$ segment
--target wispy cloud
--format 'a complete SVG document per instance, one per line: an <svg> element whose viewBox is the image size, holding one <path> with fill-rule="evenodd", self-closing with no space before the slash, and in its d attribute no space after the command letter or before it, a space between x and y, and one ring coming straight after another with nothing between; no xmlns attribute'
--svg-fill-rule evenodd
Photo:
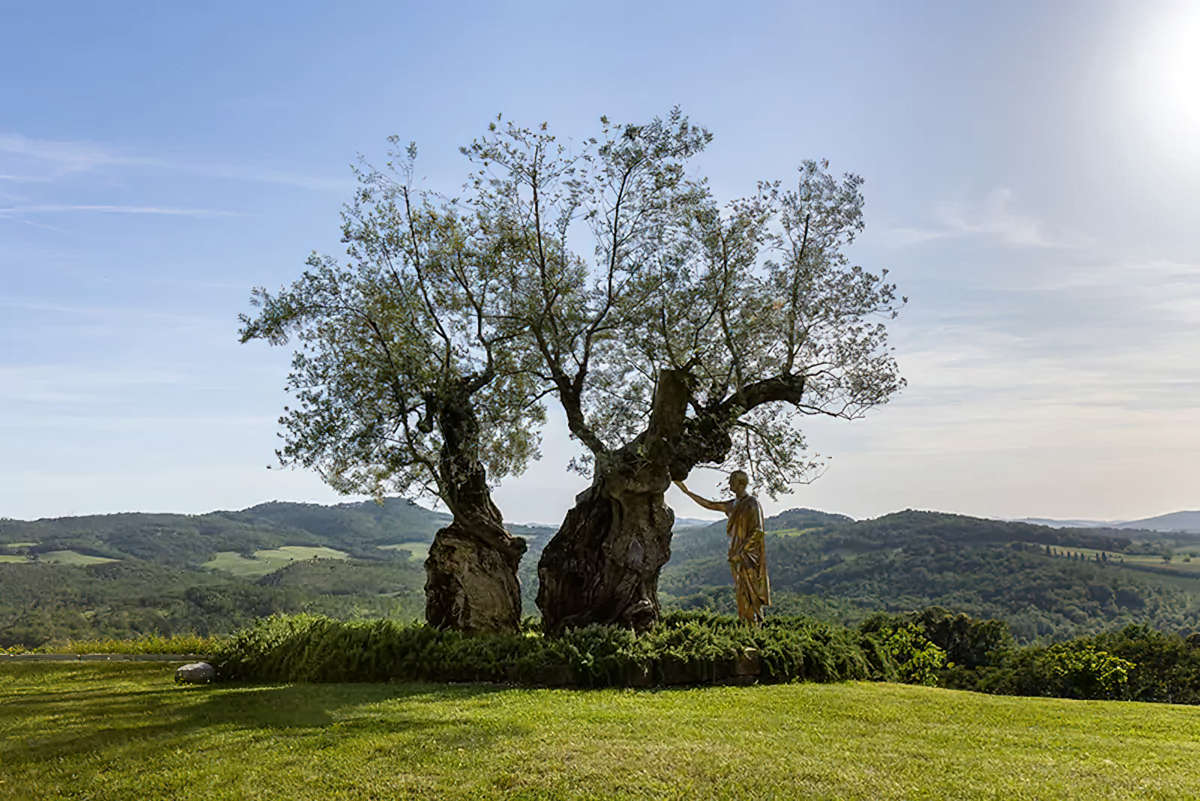
<svg viewBox="0 0 1200 801"><path fill-rule="evenodd" d="M95 323L118 331L117 323L129 324L135 321L154 325L160 328L169 327L171 331L203 329L229 324L226 315L203 315L128 306L92 306L43 301L36 299L10 297L0 299L0 309L7 309L9 318L15 318L20 315L36 316L44 325L47 320L62 319L72 325L87 325Z"/></svg>
<svg viewBox="0 0 1200 801"><path fill-rule="evenodd" d="M163 168L207 177L227 180L281 185L317 191L326 191L346 194L353 185L352 179L328 178L299 174L251 165L194 162L192 163L165 163Z"/></svg>
<svg viewBox="0 0 1200 801"><path fill-rule="evenodd" d="M984 237L1004 245L1018 247L1056 249L1073 249L1085 247L1090 243L1087 238L1072 232L1053 229L1035 217L1016 208L1013 191L1005 187L998 187L990 191L980 202L942 202L933 209L931 224L912 226L898 226L890 229L885 236L896 246L908 246L932 241L973 236Z"/></svg>
<svg viewBox="0 0 1200 801"><path fill-rule="evenodd" d="M90 171L101 167L117 165L153 165L155 161L123 154L89 143L76 141L36 139L13 133L0 134L0 153L37 171L31 174L3 174L4 179L14 181L45 181L73 173Z"/></svg>
<svg viewBox="0 0 1200 801"><path fill-rule="evenodd" d="M0 401L30 404L68 404L75 406L83 406L109 400L132 391L141 391L150 386L176 386L189 382L187 374L156 369L104 368L83 366L76 364L43 364L36 365L0 366ZM47 413L44 405L39 408L41 413Z"/></svg>
<svg viewBox="0 0 1200 801"><path fill-rule="evenodd" d="M82 213L88 212L114 214L196 217L235 216L234 212L220 210L179 208L173 207L130 205L98 204L34 204L17 206L0 207L0 218L21 216L32 214Z"/></svg>
<svg viewBox="0 0 1200 801"><path fill-rule="evenodd" d="M0 181L19 183L39 183L52 182L69 176L106 169L143 169L182 172L209 178L290 186L319 191L345 191L350 184L349 179L335 179L302 174L249 164L170 159L147 155L124 152L119 149L85 141L38 139L15 133L0 133Z"/></svg>

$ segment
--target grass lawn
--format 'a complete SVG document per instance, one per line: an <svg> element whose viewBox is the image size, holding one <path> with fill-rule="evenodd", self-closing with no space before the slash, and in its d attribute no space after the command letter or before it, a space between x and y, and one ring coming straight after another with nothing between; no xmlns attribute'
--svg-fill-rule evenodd
<svg viewBox="0 0 1200 801"><path fill-rule="evenodd" d="M203 567L220 570L244 577L254 577L266 575L295 561L316 558L345 559L348 555L342 551L322 546L284 546L274 549L267 549L255 551L252 558L247 558L234 551L221 551L211 560L204 563Z"/></svg>
<svg viewBox="0 0 1200 801"><path fill-rule="evenodd" d="M644 691L585 691L514 689L474 685L240 685L175 687L169 666L137 664L9 664L0 665L0 798L174 799L609 798L1003 799L1200 799L1200 708L1145 704L995 697L908 686L862 683Z"/></svg>

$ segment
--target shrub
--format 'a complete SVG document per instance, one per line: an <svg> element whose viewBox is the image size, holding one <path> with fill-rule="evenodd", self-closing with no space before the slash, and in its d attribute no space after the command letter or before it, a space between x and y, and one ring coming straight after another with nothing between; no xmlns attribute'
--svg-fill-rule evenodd
<svg viewBox="0 0 1200 801"><path fill-rule="evenodd" d="M937 684L939 671L946 665L946 652L937 645L929 641L914 623L903 627L893 629L882 643L895 662L899 681L930 686Z"/></svg>
<svg viewBox="0 0 1200 801"><path fill-rule="evenodd" d="M895 629L911 624L916 625L923 637L944 651L947 663L971 669L1001 664L1014 648L1014 640L1007 624L999 620L974 618L962 613L954 614L941 607L930 607L920 611L903 614L875 613L860 623L860 630L869 633Z"/></svg>
<svg viewBox="0 0 1200 801"><path fill-rule="evenodd" d="M1200 703L1200 637L1155 631L1144 625L1130 625L1120 630L1091 637L1090 641L1094 646L1129 661L1136 666L1129 673L1127 697L1132 700L1195 704Z"/></svg>
<svg viewBox="0 0 1200 801"><path fill-rule="evenodd" d="M1044 647L1029 647L1015 654L1002 670L991 675L980 689L1010 694L1089 699L1119 699L1128 697L1130 672L1135 668L1134 663L1099 649L1085 639Z"/></svg>

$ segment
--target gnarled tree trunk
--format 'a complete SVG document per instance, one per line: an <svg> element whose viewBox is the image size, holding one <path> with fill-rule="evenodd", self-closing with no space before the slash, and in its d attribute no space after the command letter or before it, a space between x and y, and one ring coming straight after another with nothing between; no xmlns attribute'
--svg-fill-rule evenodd
<svg viewBox="0 0 1200 801"><path fill-rule="evenodd" d="M443 436L439 469L444 497L454 517L452 523L436 533L426 561L426 619L433 626L469 632L517 631L521 616L521 603L517 567L526 549L526 540L511 535L504 528L500 512L491 499L484 468L475 455L479 432L478 421L465 399L458 403L443 405L437 420Z"/></svg>
<svg viewBox="0 0 1200 801"><path fill-rule="evenodd" d="M705 455L687 438L695 424L685 418L688 393L686 374L681 371L664 371L660 374L649 425L645 432L621 450L597 460L596 478L590 488L576 497L576 503L540 557L538 572L540 583L537 599L547 634L595 623L614 624L644 630L658 620L660 609L657 594L658 574L669 559L674 514L663 499L673 477L681 479ZM724 443L724 453L730 448L727 434L716 437Z"/></svg>
<svg viewBox="0 0 1200 801"><path fill-rule="evenodd" d="M520 559L526 549L526 541L508 534L498 520L488 525L466 524L457 520L437 532L426 561L426 619L433 626L469 632L509 632L518 630L521 613L520 587L516 573Z"/></svg>
<svg viewBox="0 0 1200 801"><path fill-rule="evenodd" d="M579 495L559 530L543 551L538 568L540 582L537 603L542 612L544 630L551 634L593 623L617 624L643 631L659 618L657 586L659 572L669 558L673 513L662 500L670 479L663 469L640 476L627 476L618 471L597 479L593 486ZM645 485L637 478L650 479Z"/></svg>

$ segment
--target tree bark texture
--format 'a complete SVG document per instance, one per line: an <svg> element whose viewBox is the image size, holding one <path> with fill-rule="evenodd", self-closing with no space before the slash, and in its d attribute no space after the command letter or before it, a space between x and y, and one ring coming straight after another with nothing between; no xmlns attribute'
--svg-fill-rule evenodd
<svg viewBox="0 0 1200 801"><path fill-rule="evenodd" d="M433 626L469 632L509 632L518 630L521 614L520 586L517 576L517 566L526 549L526 540L511 535L504 528L500 511L492 501L484 467L477 458L475 448L479 433L477 419L466 400L443 404L437 420L443 437L439 466L443 497L454 517L452 524L436 532L426 563L426 619Z"/></svg>
<svg viewBox="0 0 1200 801"><path fill-rule="evenodd" d="M516 573L520 559L526 548L525 540L508 535L501 525L480 529L456 522L437 532L426 561L426 619L432 626L475 633L488 632L512 632L518 630L521 610L520 587Z"/></svg>
<svg viewBox="0 0 1200 801"><path fill-rule="evenodd" d="M544 630L550 634L590 624L615 624L642 631L654 624L661 613L656 589L661 568L669 559L674 514L663 499L673 477L683 479L702 454L693 462L689 451L682 460L678 452L692 427L685 418L689 393L686 374L681 371L663 371L660 375L647 431L622 449L597 459L596 476L591 487L581 494L541 556L538 571L540 585L536 601L542 613ZM725 434L725 452L730 446Z"/></svg>

